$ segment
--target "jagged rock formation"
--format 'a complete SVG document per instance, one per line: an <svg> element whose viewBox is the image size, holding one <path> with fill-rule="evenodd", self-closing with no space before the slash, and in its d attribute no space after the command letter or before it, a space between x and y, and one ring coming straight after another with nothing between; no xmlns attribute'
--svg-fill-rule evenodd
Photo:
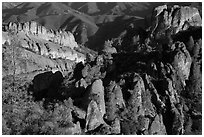
<svg viewBox="0 0 204 137"><path fill-rule="evenodd" d="M71 127L67 129L66 128L65 135L67 134L74 135L80 135L81 133L80 123L78 122Z"/></svg>
<svg viewBox="0 0 204 137"><path fill-rule="evenodd" d="M43 38L39 41L38 29L33 29L32 34L19 31L17 34L20 40L19 44L13 45L9 43L6 37L4 39L3 52L3 73L5 82L8 74L15 76L17 74L32 72L36 70L44 70L49 72L42 73L35 76L30 84L27 88L28 92L33 96L34 100L41 103L46 116L45 123L50 119L54 121L50 127L59 126L48 130L55 131L57 127L62 134L94 134L145 135L166 135L201 134L202 112L202 101L202 70L201 72L202 56L201 18L196 8L179 6L167 7L166 5L155 8L153 15L154 23L150 31L148 31L132 28L125 33L126 37L121 37L122 41L127 44L127 49L123 47L117 47L114 42L107 40L104 45L104 49L95 56L91 54L86 55L86 61L75 64L74 61L68 62L78 52L70 48L69 49L75 53L69 54L68 47L64 46L60 46ZM4 112L3 128L5 132L9 132L10 125L6 123L9 121ZM49 118L53 111L57 120ZM12 84L7 84L4 89L8 88ZM17 82L12 85L18 85L18 80L13 79ZM4 99L4 107L8 104ZM64 107L57 105L59 101ZM61 114L66 116L60 119ZM68 69L68 73L62 73ZM35 28L35 24L30 28ZM83 55L81 59L85 59ZM189 25L187 28L186 23Z"/></svg>
<svg viewBox="0 0 204 137"><path fill-rule="evenodd" d="M102 114L99 109L98 105L97 104L93 99L89 104L87 111L86 122L86 131L93 130L97 128L99 126L104 123L103 121Z"/></svg>
<svg viewBox="0 0 204 137"><path fill-rule="evenodd" d="M185 6L181 6L175 5L171 7L166 6L168 5L164 5L156 8L155 8L152 16L153 20L152 23L151 32L157 39L165 35L166 35L166 31L170 32L171 34L175 34L181 31L187 30L190 26L199 27L202 25L202 21L201 17L197 8L193 7Z"/></svg>
<svg viewBox="0 0 204 137"><path fill-rule="evenodd" d="M15 69L15 74L28 73L36 71L41 71L50 70L54 72L58 70L63 72L66 71L71 70L74 63L81 62L85 62L85 54L77 52L74 48L79 48L75 40L73 35L69 32L57 32L49 30L44 27L39 25L35 22L31 22L21 23L14 23L4 24L3 40L2 43L5 46L4 51L4 56L3 60L5 60L4 63L12 62L12 64L4 64L9 68L11 67L11 69L6 69L5 71L5 75L9 75L13 74ZM8 59L7 56L13 57Z"/></svg>
<svg viewBox="0 0 204 137"><path fill-rule="evenodd" d="M8 35L6 34L8 33L2 32L2 44L5 44L7 42L9 46L11 43L11 41Z"/></svg>
<svg viewBox="0 0 204 137"><path fill-rule="evenodd" d="M24 74L37 71L55 71L59 70L62 72L69 70L71 70L73 65L74 65L74 62L67 60L61 60L59 59L53 60L40 55L34 53L30 51L23 48L17 46L13 46L5 45L3 49L3 76L11 75L15 74L16 75L20 74Z"/></svg>
<svg viewBox="0 0 204 137"><path fill-rule="evenodd" d="M90 89L90 93L89 96L92 100L95 100L98 106L100 112L101 112L103 118L103 115L106 113L105 108L104 93L104 91L103 82L99 79L99 80L94 81Z"/></svg>
<svg viewBox="0 0 204 137"><path fill-rule="evenodd" d="M5 27L6 30L12 30L17 32L21 32L21 31L26 33L27 34L31 34L36 35L43 39L47 40L60 45L70 47L72 50L74 47L78 47L78 46L72 33L71 32L59 31L49 30L45 28L45 27L38 24L37 22L31 21L32 22L20 23L15 23L11 22L6 26Z"/></svg>
<svg viewBox="0 0 204 137"><path fill-rule="evenodd" d="M173 66L177 71L180 75L180 76L183 80L183 86L185 86L185 80L188 80L189 74L190 76L190 71L192 60L189 52L186 48L185 44L183 43L176 43L172 46L175 46L175 49L173 49L175 52L174 60L172 64L173 64Z"/></svg>
<svg viewBox="0 0 204 137"><path fill-rule="evenodd" d="M59 58L68 59L77 62L84 62L85 58L86 57L82 54L78 53L74 50L73 49L77 47L78 47L73 35L69 32L61 31L55 31L46 29L45 27L37 24L36 22L32 21L33 22L19 23L14 23L10 22L9 24L4 26L5 30L6 31L11 30L9 31L14 31L18 36L20 40L22 47L29 49L38 54L48 56L52 58ZM12 38L8 38L9 36L5 34L3 43L5 43L7 40L9 44L12 42L10 42ZM56 46L56 44L59 44L61 46ZM50 42L55 44L49 44ZM44 40L46 41L41 41Z"/></svg>

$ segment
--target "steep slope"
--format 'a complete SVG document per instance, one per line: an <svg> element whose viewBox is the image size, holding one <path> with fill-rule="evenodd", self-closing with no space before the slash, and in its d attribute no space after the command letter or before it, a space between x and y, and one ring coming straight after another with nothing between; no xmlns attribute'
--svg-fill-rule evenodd
<svg viewBox="0 0 204 137"><path fill-rule="evenodd" d="M157 6L162 5L165 3L169 5L177 5L175 4L182 5L191 5L191 3L185 2L76 2L78 3L72 2L67 2L69 3L64 3L66 4L70 6L70 7L83 13L85 13L91 15L128 15L144 17L149 15L147 14L151 14L152 10ZM195 2L194 4L196 5Z"/></svg>
<svg viewBox="0 0 204 137"><path fill-rule="evenodd" d="M2 9L8 9L13 8L18 5L22 3L20 2L3 2L2 5Z"/></svg>
<svg viewBox="0 0 204 137"><path fill-rule="evenodd" d="M51 135L77 135L81 134L90 135L167 135L202 134L202 18L198 9L191 6L164 5L154 8L152 15L152 20L151 25L146 28L138 28L139 25L143 26L145 21L129 15L113 15L100 18L101 14L93 18L99 29L93 36L94 43L105 43L98 54L97 54L76 43L72 33L65 30L58 30L62 22L67 22L61 18L66 16L58 15L61 22L55 24L56 30L46 28L49 24L47 21L43 26L35 22L15 23L3 24L3 35L2 51L3 58L2 69L3 73L2 86L2 128L3 134L14 135L42 135L46 134ZM85 24L82 23L79 28L84 28ZM79 36L83 35L87 31L82 31ZM77 13L79 19L83 14ZM44 14L52 11L47 10Z"/></svg>
<svg viewBox="0 0 204 137"><path fill-rule="evenodd" d="M15 71L15 74L28 73L35 71L47 70L51 70L56 71L56 70L65 71L71 71L73 63L81 62L85 62L85 56L86 50L81 49L81 53L78 52L80 48L76 42L74 37L72 33L63 31L55 31L47 29L37 23L32 21L32 22L21 23L15 24L17 23L9 23L8 25L4 25L4 29L3 36L4 41L3 41L5 52L3 60L5 64L3 65L5 69L3 76L13 74L13 66L9 66L8 62L13 62L11 57L9 60L9 56L14 56L15 64L18 66ZM65 63L69 61L71 63ZM8 45L8 47L5 46Z"/></svg>
<svg viewBox="0 0 204 137"><path fill-rule="evenodd" d="M20 22L24 23L30 21L35 21L46 27L46 28L55 30L62 29L68 31L72 31L74 34L76 38L78 43L83 43L83 45L86 41L82 40L85 39L82 37L88 37L94 35L98 29L91 16L86 15L72 9L66 5L62 3L22 3L17 6L13 8L3 10L3 21L4 23L13 22ZM84 36L79 36L77 35L81 35L81 33L85 33ZM80 27L84 25L86 27ZM83 29L85 28L86 30ZM83 32L86 31L88 32Z"/></svg>

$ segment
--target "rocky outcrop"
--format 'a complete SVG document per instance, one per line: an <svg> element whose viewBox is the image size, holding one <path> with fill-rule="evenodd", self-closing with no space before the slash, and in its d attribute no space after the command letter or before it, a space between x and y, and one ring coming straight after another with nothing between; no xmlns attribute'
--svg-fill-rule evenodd
<svg viewBox="0 0 204 137"><path fill-rule="evenodd" d="M200 26L199 21L199 16L195 8L178 6L168 7L166 5L155 8L153 16L155 23L151 31L154 37L145 38L143 34L138 33L131 29L130 36L126 40L141 49L137 49L123 50L126 52L119 52L123 49L116 51L115 46L111 41L107 41L102 52L98 53L97 57L87 55L87 60L73 65L78 60L74 60L76 51L68 47L53 43L61 43L58 40L50 42L44 38L39 40L39 36L45 34L42 28L34 23L24 27L15 25L9 27L19 30L16 38L19 38L19 43L15 45L9 44L5 36L3 47L3 76L9 74L13 76L18 74L43 70L48 72L36 75L30 85L28 91L33 91L34 99L44 104L40 107L45 107L46 114L50 112L46 111L53 108L52 106L58 107L58 102L64 104L68 109L62 109L63 114L67 118L57 119L62 127L65 134L101 134L164 135L168 134L181 135L188 133L200 131L202 118L201 108L202 102L202 77L201 79L202 52L201 29L195 26ZM187 36L190 40L179 39L178 35L183 35L186 29L186 24L194 27L188 29L187 33L192 31L196 34ZM50 37L55 37L56 32L45 32ZM71 70L64 77L63 72L67 70ZM148 45L152 50L144 47ZM10 127L5 121L3 124ZM72 59L74 62L67 62ZM61 122L65 119L66 123ZM199 31L199 36L196 35ZM14 76L13 80L15 85ZM64 101L69 100L67 103Z"/></svg>
<svg viewBox="0 0 204 137"><path fill-rule="evenodd" d="M102 52L105 53L114 54L112 53L117 53L117 51L115 47L112 47L113 42L108 40L109 41L105 41L104 46Z"/></svg>
<svg viewBox="0 0 204 137"><path fill-rule="evenodd" d="M49 41L51 40L46 40L44 36L48 35L43 31L47 32L47 30L43 27L38 25L34 22L29 23L29 22L23 25L19 23L9 23L9 24L5 30L12 30L18 32L18 33L3 32L3 42L5 49L4 48L5 53L4 56L6 60L4 61L5 63L13 60L13 64L17 65L15 67L11 66L8 66L12 64L6 64L7 68L12 67L12 69L6 69L6 73L4 74L10 75L12 74L14 69L15 69L15 74L28 73L35 71L42 71L46 70L50 71L67 71L71 70L74 63L83 62L85 62L85 55L76 51L71 47L67 46L61 46L52 42ZM57 37L54 34L59 34L54 32L53 32L53 37ZM73 42L73 43L77 43L71 38ZM9 56L11 57L12 56L14 58L8 58ZM37 26L39 28L36 30ZM51 33L49 36L51 37Z"/></svg>
<svg viewBox="0 0 204 137"><path fill-rule="evenodd" d="M11 43L11 39L9 37L7 32L2 32L2 44L8 43L9 46Z"/></svg>
<svg viewBox="0 0 204 137"><path fill-rule="evenodd" d="M136 121L139 115L144 115L144 107L142 105L142 95L145 91L145 88L144 83L142 79L139 75L135 74L135 76L133 76L132 83L131 87L126 91L129 92L130 96L127 101L129 109L130 109L129 111L135 114L133 116L131 119Z"/></svg>
<svg viewBox="0 0 204 137"><path fill-rule="evenodd" d="M178 42L173 45L173 47L176 49L172 49L176 52L175 53L174 59L172 63L173 66L176 70L182 80L182 82L184 85L185 87L185 80L188 80L190 72L190 71L192 60L189 52L186 48L185 44L183 43Z"/></svg>
<svg viewBox="0 0 204 137"><path fill-rule="evenodd" d="M167 31L169 32L167 33L175 34L181 31L187 30L188 28L192 26L194 27L198 27L202 26L202 21L201 17L197 8L193 7L185 6L181 6L175 5L171 7L167 6L168 5L164 5L155 8L152 17L153 18L152 23L151 32L156 39L158 39L163 36L165 36Z"/></svg>
<svg viewBox="0 0 204 137"><path fill-rule="evenodd" d="M37 22L31 21L32 22L20 23L16 23L10 22L6 28L9 30L12 30L16 32L25 32L27 34L31 34L36 35L43 39L47 40L60 45L70 47L72 49L78 46L72 33L71 32L59 31L49 30L45 28L45 27L38 24Z"/></svg>
<svg viewBox="0 0 204 137"><path fill-rule="evenodd" d="M95 129L99 126L104 123L102 115L102 113L101 113L99 108L97 104L93 99L89 104L88 106L86 120L86 131L84 132L93 130Z"/></svg>
<svg viewBox="0 0 204 137"><path fill-rule="evenodd" d="M3 52L3 76L11 75L16 74L14 75L23 74L27 74L32 72L43 71L53 71L53 72L57 71L61 71L62 73L66 71L71 71L75 62L68 60L55 59L55 60L36 54L30 51L25 49L18 46L8 46L4 45Z"/></svg>
<svg viewBox="0 0 204 137"><path fill-rule="evenodd" d="M105 106L104 93L104 89L102 80L99 79L99 80L94 81L90 89L90 93L89 95L90 99L94 100L94 102L95 100L97 104L100 112L101 112L102 116L106 113Z"/></svg>
<svg viewBox="0 0 204 137"><path fill-rule="evenodd" d="M162 135L166 134L166 130L164 124L163 125L163 120L161 115L156 115L156 116L151 124L149 131L150 136L151 135L156 135L154 134L158 135Z"/></svg>
<svg viewBox="0 0 204 137"><path fill-rule="evenodd" d="M158 113L163 109L164 109L165 105L160 99L160 95L150 81L149 76L145 75L144 80L143 79L139 74L135 73L128 73L123 77L124 81L124 86L123 84L121 85L123 93L123 97L126 103L125 110L121 116L123 120L121 122L122 128L122 132L126 134L166 134L166 129L162 119L163 119L163 115L159 114L160 115L158 119L156 118ZM126 128L125 125L129 123L129 124ZM155 119L155 123L154 124L153 119ZM154 127L158 127L157 129ZM115 113L116 114L119 112Z"/></svg>
<svg viewBox="0 0 204 137"><path fill-rule="evenodd" d="M53 59L68 59L77 62L84 62L85 60L85 55L82 54L75 51L76 50L71 49L68 47L60 47L59 45L51 43L51 42L42 41L42 40L35 37L30 37L27 35L20 40L20 42L22 47L30 50L40 55L46 56Z"/></svg>
<svg viewBox="0 0 204 137"><path fill-rule="evenodd" d="M73 135L80 135L82 133L80 125L80 124L79 120L76 124L72 124L74 125L70 127L65 130L66 134Z"/></svg>

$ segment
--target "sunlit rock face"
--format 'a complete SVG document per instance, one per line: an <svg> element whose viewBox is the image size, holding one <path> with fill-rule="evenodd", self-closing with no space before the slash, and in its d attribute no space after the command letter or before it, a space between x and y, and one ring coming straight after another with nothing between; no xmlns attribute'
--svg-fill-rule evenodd
<svg viewBox="0 0 204 137"><path fill-rule="evenodd" d="M136 29L137 25L127 30L117 43L111 38L104 43L104 48L95 52L80 45L75 47L75 40L71 33L60 30L57 31L49 30L35 22L17 23L10 23L3 26L2 41L2 72L3 116L3 130L8 129L11 134L24 134L21 128L26 131L26 134L58 134L115 135L166 135L201 134L202 130L202 38L202 27L200 23L200 16L196 8L184 6L170 6L164 5L155 8L152 15L153 25L143 29ZM82 39L81 43L86 42L83 32L77 31ZM12 109L18 110L19 114L13 113ZM32 126L23 127L28 124ZM121 45L127 46L124 49ZM17 128L20 132L15 132Z"/></svg>
<svg viewBox="0 0 204 137"><path fill-rule="evenodd" d="M11 41L9 37L7 32L2 32L2 44L8 43L9 46L11 43Z"/></svg>
<svg viewBox="0 0 204 137"><path fill-rule="evenodd" d="M177 70L179 74L180 72L181 77L183 77L183 80L188 80L188 79L190 72L190 71L192 60L189 52L186 48L185 44L184 43L180 43L178 42L174 44L175 46L175 50L174 48L175 54L173 64L173 65Z"/></svg>
<svg viewBox="0 0 204 137"><path fill-rule="evenodd" d="M22 68L21 69L22 65L19 66L19 71L17 68L17 72L21 73L21 72L25 73L26 72L34 71L36 68L41 70L46 70L46 68L51 68L48 70L56 71L58 70L63 71L67 69L70 69L70 67L73 63L70 64L70 61L72 61L76 63L81 62L85 63L85 61L86 56L74 50L74 48L78 47L78 46L72 33L63 31L57 31L49 30L33 21L29 22L23 23L13 23L11 22L7 24L4 24L4 32L2 32L2 44L8 43L6 44L10 45L14 45L11 47L7 47L8 50L13 47L13 52L14 50L16 54L19 54L18 58L25 56L22 54L26 54L25 60L27 58L33 58L32 61L36 63L32 64L32 66L34 66L34 64L39 64L35 67L29 67L26 65L27 67ZM20 51L27 51L21 54L16 52ZM44 58L40 61L38 61L37 57L38 58ZM69 60L68 62L62 60ZM45 61L44 60L50 60L48 61L43 62ZM41 65L43 69L41 69ZM23 49L19 48L22 47ZM41 55L42 57L38 56ZM28 53L31 52L30 54ZM56 63L53 62L58 62ZM46 67L43 66L48 66ZM18 51L17 50L18 47Z"/></svg>
<svg viewBox="0 0 204 137"><path fill-rule="evenodd" d="M166 6L168 5L164 5L162 6L156 7L153 12L152 19L151 33L157 38L166 35L166 31L170 32L171 34L175 34L181 31L187 30L190 26L198 27L202 25L202 21L201 17L197 8L186 6L181 6L175 5L171 7Z"/></svg>
<svg viewBox="0 0 204 137"><path fill-rule="evenodd" d="M20 23L14 23L10 22L8 25L7 29L9 30L13 30L17 32L24 32L28 34L31 34L36 35L43 39L47 40L60 45L70 47L72 50L74 47L78 47L78 46L72 33L70 32L60 31L62 30L57 31L49 30L45 28L45 27L38 24L37 22L31 21L32 22Z"/></svg>
<svg viewBox="0 0 204 137"><path fill-rule="evenodd" d="M88 106L86 120L86 131L93 130L97 128L99 126L104 123L102 116L102 115L97 104L93 99L89 104Z"/></svg>

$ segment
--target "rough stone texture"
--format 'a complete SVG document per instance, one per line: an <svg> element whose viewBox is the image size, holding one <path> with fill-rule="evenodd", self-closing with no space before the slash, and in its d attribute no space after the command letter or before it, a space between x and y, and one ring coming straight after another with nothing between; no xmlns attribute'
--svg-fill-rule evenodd
<svg viewBox="0 0 204 137"><path fill-rule="evenodd" d="M87 111L86 122L86 127L85 132L88 131L94 130L95 129L99 126L104 123L102 116L102 114L99 109L97 104L93 99L89 104Z"/></svg>
<svg viewBox="0 0 204 137"><path fill-rule="evenodd" d="M76 82L75 86L76 88L83 87L85 89L86 89L88 85L84 79L82 77L80 80Z"/></svg>
<svg viewBox="0 0 204 137"><path fill-rule="evenodd" d="M175 45L175 50L174 48L175 53L174 60L172 63L173 66L179 74L179 75L183 81L184 87L185 85L185 80L189 80L188 79L190 72L191 65L192 61L190 54L186 48L184 43L177 43L173 44Z"/></svg>
<svg viewBox="0 0 204 137"><path fill-rule="evenodd" d="M29 73L37 71L59 71L63 72L72 70L73 66L76 62L85 62L85 55L76 51L68 46L61 46L52 42L46 40L43 35L49 35L51 34L44 33L42 28L42 33L37 34L36 29L36 22L30 23L28 22L23 24L19 23L8 23L8 30L12 30L12 32L3 32L3 41L4 53L3 57L4 67L3 66L4 71L3 75L12 75L15 69L15 75ZM38 28L43 27L37 25ZM54 37L55 32L52 32Z"/></svg>
<svg viewBox="0 0 204 137"><path fill-rule="evenodd" d="M149 130L149 134L154 135L165 135L166 134L166 130L164 124L163 123L163 119L161 115L156 115L156 116L153 121L151 125Z"/></svg>
<svg viewBox="0 0 204 137"><path fill-rule="evenodd" d="M100 112L101 112L102 116L106 113L105 106L104 93L104 89L102 80L99 79L99 80L94 81L90 89L90 95L89 93L90 98L94 100L94 102L95 100L97 104Z"/></svg>
<svg viewBox="0 0 204 137"><path fill-rule="evenodd" d="M145 75L144 81L146 85L145 85L147 89L146 91L149 91L152 96L153 100L152 101L153 104L159 108L164 108L165 106L164 102L160 99L159 95L155 87L151 81L150 80L148 75ZM154 111L153 106L151 106L149 110L149 114L152 114L149 116L154 117L156 115Z"/></svg>
<svg viewBox="0 0 204 137"><path fill-rule="evenodd" d="M112 128L112 130L111 130L113 134L120 134L121 132L120 120L121 119L117 118L112 122L111 126Z"/></svg>
<svg viewBox="0 0 204 137"><path fill-rule="evenodd" d="M73 49L74 47L78 47L78 46L72 33L71 32L59 31L48 30L43 26L39 25L37 22L31 21L32 22L20 23L16 23L10 22L8 25L8 30L12 30L18 32L18 31L22 31L28 34L30 33L34 35L37 35L43 39L59 44L63 46L67 46Z"/></svg>
<svg viewBox="0 0 204 137"><path fill-rule="evenodd" d="M72 135L80 135L81 134L81 130L80 123L79 121L71 127L67 128L65 132L67 132L67 134Z"/></svg>
<svg viewBox="0 0 204 137"><path fill-rule="evenodd" d="M173 123L172 130L172 134L176 135L180 135L184 134L184 118L183 109L182 105L178 104L177 103L177 107L173 106L173 105L172 103L172 108L171 110L173 114Z"/></svg>
<svg viewBox="0 0 204 137"><path fill-rule="evenodd" d="M122 91L120 87L119 85L118 87L117 83L114 87L112 92L115 94L115 104L120 108L121 108L125 107L125 103L123 97Z"/></svg>
<svg viewBox="0 0 204 137"><path fill-rule="evenodd" d="M77 62L84 62L85 60L85 55L75 51L72 47L68 46L60 46L59 43L55 42L54 44L51 40L47 39L46 40L43 36L37 35L34 33L28 33L25 31L19 31L16 35L17 38L16 38L21 46L26 49L32 51L37 54L49 57L50 58L56 59L57 58L68 59ZM8 34L4 33L4 44L6 41L9 42L10 45L12 40ZM58 34L57 32L56 35ZM70 45L72 44L71 42ZM47 35L46 33L45 35ZM12 28L11 29L12 31Z"/></svg>
<svg viewBox="0 0 204 137"><path fill-rule="evenodd" d="M172 80L168 79L167 80L167 87L166 85L167 89L168 93L169 91L169 95L172 103L173 101L174 103L179 102L179 99L177 91L175 90L173 84Z"/></svg>
<svg viewBox="0 0 204 137"><path fill-rule="evenodd" d="M18 32L11 32L20 36L20 43L11 46L8 41L7 34L3 34L4 39L3 52L3 76L39 71L42 69L49 72L38 75L34 77L33 82L29 91L33 89L37 95L44 97L49 105L49 99L56 99L57 95L61 97L59 101L69 98L73 99L73 106L66 114L70 116L67 121L72 121L70 125L59 131L66 134L117 134L158 135L173 134L177 135L190 134L200 132L202 117L201 109L202 101L202 81L201 77L202 53L201 27L195 27L199 21L198 12L191 7L172 6L172 8L165 5L156 8L154 14L155 23L151 31L156 39L164 37L163 44L148 36L146 45L142 44L144 38L137 32L125 32L132 37L126 39L126 42L138 46L138 50L133 48L121 54L117 47L118 53L113 50L105 49L95 57L89 57L85 63L79 63L75 65L69 64L68 59L74 60L75 54L73 49L54 43L63 43L63 40L58 37L64 36L61 31L54 32L53 30L48 31L39 26L34 23L16 24L10 24L10 28ZM64 78L57 70L64 71L71 68L72 65L76 68ZM183 32L190 33L189 35L181 39L179 35L184 35ZM47 36L53 38L50 43L46 40ZM151 50L144 48L146 46L152 46ZM112 48L111 42L107 44ZM13 55L13 50L18 53ZM42 40L38 40L41 34ZM194 26L193 29L188 26ZM130 31L136 31L134 28ZM44 34L48 35L43 38ZM81 41L83 44L83 36ZM68 51L64 50L71 49Z"/></svg>
<svg viewBox="0 0 204 137"><path fill-rule="evenodd" d="M116 114L117 110L115 94L113 93L113 89L115 85L115 82L111 81L108 86L108 88L107 86L105 91L106 93L105 99L106 97L106 119L109 121L114 121L117 115Z"/></svg>
<svg viewBox="0 0 204 137"><path fill-rule="evenodd" d="M88 74L91 68L91 67L88 63L82 70L82 75L84 78L87 77Z"/></svg>
<svg viewBox="0 0 204 137"><path fill-rule="evenodd" d="M9 37L7 32L3 32L2 30L2 44L5 44L7 42L9 46L11 43L11 41Z"/></svg>
<svg viewBox="0 0 204 137"><path fill-rule="evenodd" d="M117 53L117 52L116 48L112 46L113 42L108 40L109 41L105 41L104 47L102 51L102 52L111 54L116 53Z"/></svg>
<svg viewBox="0 0 204 137"><path fill-rule="evenodd" d="M13 46L3 46L5 47L3 50L3 69L4 71L3 76L10 75L11 75L15 72L16 76L18 74L23 74L38 71L52 71L54 72L58 70L62 72L69 70L71 70L74 63L74 62L67 60L66 62L62 60L59 59L53 60L40 55L34 53L30 51L23 48L21 48L17 46L11 47Z"/></svg>
<svg viewBox="0 0 204 137"><path fill-rule="evenodd" d="M168 5L164 5L155 8L152 17L153 17L152 26L151 30L152 34L156 36L156 38L159 38L166 35L166 32L164 31L168 30L173 34L175 34L179 32L180 31L186 30L191 26L196 26L194 27L201 26L202 24L202 20L200 15L198 9L194 7L182 6L175 5L171 7L166 6Z"/></svg>
<svg viewBox="0 0 204 137"><path fill-rule="evenodd" d="M136 120L139 115L144 115L144 109L142 105L142 93L145 92L145 87L142 79L137 73L132 80L133 80L132 83L134 85L131 85L133 89L131 90L130 88L128 91L130 94L130 98L128 100L128 106L130 106L130 109L133 109L129 111L133 111L134 115L135 114L132 119L135 120Z"/></svg>
<svg viewBox="0 0 204 137"><path fill-rule="evenodd" d="M74 105L73 112L75 115L76 116L81 119L85 119L86 117L86 112L79 108L75 106Z"/></svg>

